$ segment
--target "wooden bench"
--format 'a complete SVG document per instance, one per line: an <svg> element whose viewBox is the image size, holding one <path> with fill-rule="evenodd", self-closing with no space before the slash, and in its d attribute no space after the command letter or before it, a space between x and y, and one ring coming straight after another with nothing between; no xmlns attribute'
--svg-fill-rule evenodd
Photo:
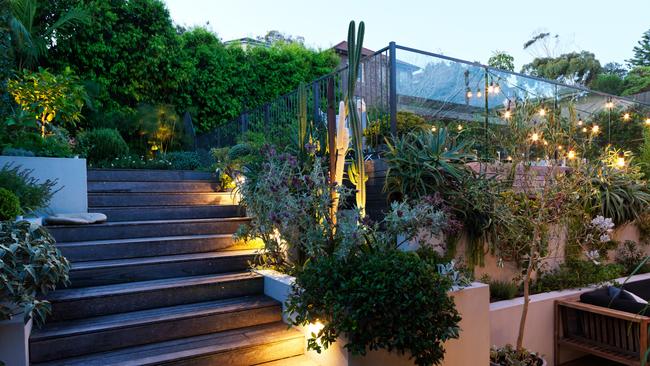
<svg viewBox="0 0 650 366"><path fill-rule="evenodd" d="M580 302L579 297L555 301L555 341L554 345L555 365L559 365L561 348L566 347L628 365L641 365L648 348L648 327L650 323L650 317L612 309Z"/></svg>

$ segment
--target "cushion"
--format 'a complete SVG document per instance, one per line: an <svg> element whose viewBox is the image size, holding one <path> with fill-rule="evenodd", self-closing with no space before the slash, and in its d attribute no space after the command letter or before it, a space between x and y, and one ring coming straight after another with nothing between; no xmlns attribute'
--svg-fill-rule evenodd
<svg viewBox="0 0 650 366"><path fill-rule="evenodd" d="M646 304L648 304L648 301L638 296L631 292L626 290L622 290L622 293L626 295L624 296L628 296L635 301L639 303Z"/></svg>
<svg viewBox="0 0 650 366"><path fill-rule="evenodd" d="M634 294L647 301L650 300L650 280L642 280L640 281L630 282L623 285L624 289Z"/></svg>
<svg viewBox="0 0 650 366"><path fill-rule="evenodd" d="M46 217L46 223L50 225L77 225L90 224L104 222L107 220L107 215L100 213L80 213L76 214L58 214Z"/></svg>
<svg viewBox="0 0 650 366"><path fill-rule="evenodd" d="M650 308L645 304L637 302L634 298L627 293L622 291L616 296L612 298L610 295L610 287L604 287L581 294L580 298L581 302L589 304L613 309L641 315L650 315ZM614 294L616 290L612 290Z"/></svg>

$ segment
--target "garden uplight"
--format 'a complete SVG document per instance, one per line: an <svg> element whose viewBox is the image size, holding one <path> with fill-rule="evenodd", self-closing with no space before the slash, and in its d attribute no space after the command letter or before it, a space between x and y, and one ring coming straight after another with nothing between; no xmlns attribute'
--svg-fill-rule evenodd
<svg viewBox="0 0 650 366"><path fill-rule="evenodd" d="M626 163L624 156L619 156L616 161L616 165L618 168L622 168L625 167Z"/></svg>
<svg viewBox="0 0 650 366"><path fill-rule="evenodd" d="M539 134L537 133L533 133L531 136L531 141L533 142L537 142L539 139Z"/></svg>
<svg viewBox="0 0 650 366"><path fill-rule="evenodd" d="M510 110L506 110L504 113L504 118L507 119L511 118L511 112Z"/></svg>
<svg viewBox="0 0 650 366"><path fill-rule="evenodd" d="M586 133L588 131L586 127L583 127L582 130L583 133Z"/></svg>
<svg viewBox="0 0 650 366"><path fill-rule="evenodd" d="M561 151L563 148L563 146L562 145L558 145L557 147L558 148L556 149Z"/></svg>
<svg viewBox="0 0 650 366"><path fill-rule="evenodd" d="M437 130L436 126L432 126L431 130L432 132L436 132Z"/></svg>
<svg viewBox="0 0 650 366"><path fill-rule="evenodd" d="M623 118L623 120L628 121L630 118L630 114L628 113L624 113Z"/></svg>
<svg viewBox="0 0 650 366"><path fill-rule="evenodd" d="M646 126L647 125L650 125L650 118L647 118L645 121Z"/></svg>
<svg viewBox="0 0 650 366"><path fill-rule="evenodd" d="M459 131L462 131L463 127L460 123L457 127L458 132Z"/></svg>
<svg viewBox="0 0 650 366"><path fill-rule="evenodd" d="M546 115L546 110L543 108L541 108L538 113L539 115L543 117L544 116Z"/></svg>

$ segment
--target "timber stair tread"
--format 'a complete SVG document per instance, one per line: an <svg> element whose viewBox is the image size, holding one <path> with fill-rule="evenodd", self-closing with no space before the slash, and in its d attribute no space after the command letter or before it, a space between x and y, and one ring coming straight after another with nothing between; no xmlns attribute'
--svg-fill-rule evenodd
<svg viewBox="0 0 650 366"><path fill-rule="evenodd" d="M79 241L57 242L57 247L72 247L94 245L100 246L105 245L128 243L143 243L145 244L151 241L169 241L189 239L231 238L233 234L206 234L204 235L184 235L174 236L152 237L135 238L117 239L95 240Z"/></svg>
<svg viewBox="0 0 650 366"><path fill-rule="evenodd" d="M254 366L319 366L319 364L312 360L308 357L304 355L296 356L268 362L266 362Z"/></svg>
<svg viewBox="0 0 650 366"><path fill-rule="evenodd" d="M191 363L193 359L205 359L212 356L218 362L198 363L202 365L214 364L243 365L258 364L276 359L286 358L299 355L303 352L304 342L304 335L299 331L292 329L288 329L286 324L281 322L243 328L205 335L191 337L110 351L44 363L32 364L33 365L118 365L122 366L139 365L175 364L179 365ZM268 353L264 347L274 346L277 348ZM282 344L286 342L292 342L290 347Z"/></svg>
<svg viewBox="0 0 650 366"><path fill-rule="evenodd" d="M62 229L85 228L110 227L146 225L155 224L167 224L171 225L179 223L199 223L222 222L236 222L241 221L246 222L250 221L250 217L228 217L224 218L212 218L190 219L174 219L152 220L121 221L117 222L107 222L83 225L48 225L47 229Z"/></svg>
<svg viewBox="0 0 650 366"><path fill-rule="evenodd" d="M31 341L36 342L54 338L75 335L79 335L115 329L133 327L145 324L183 319L194 317L202 317L218 313L235 313L250 309L266 307L278 307L280 303L265 296L248 296L236 298L187 304L122 313L72 320L48 323L41 329L36 329L32 332Z"/></svg>
<svg viewBox="0 0 650 366"><path fill-rule="evenodd" d="M116 295L142 292L155 291L180 287L238 281L243 281L262 278L260 275L252 272L237 272L231 273L219 274L162 279L146 281L131 282L115 284L69 289L63 289L50 293L46 298L52 302L62 302Z"/></svg>
<svg viewBox="0 0 650 366"><path fill-rule="evenodd" d="M189 262L198 260L218 258L245 257L249 257L255 254L257 250L230 250L232 251L196 253L148 257L120 259L89 261L80 261L71 263L71 271L80 270L98 269L103 268L112 268L129 266L178 262Z"/></svg>

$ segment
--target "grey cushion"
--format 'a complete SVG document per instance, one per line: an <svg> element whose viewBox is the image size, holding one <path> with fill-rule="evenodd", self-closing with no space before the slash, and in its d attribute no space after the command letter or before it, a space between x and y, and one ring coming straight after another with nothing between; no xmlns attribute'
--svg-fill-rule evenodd
<svg viewBox="0 0 650 366"><path fill-rule="evenodd" d="M78 225L98 223L105 222L107 219L107 215L100 213L79 213L75 214L58 214L46 217L46 223L50 225Z"/></svg>

